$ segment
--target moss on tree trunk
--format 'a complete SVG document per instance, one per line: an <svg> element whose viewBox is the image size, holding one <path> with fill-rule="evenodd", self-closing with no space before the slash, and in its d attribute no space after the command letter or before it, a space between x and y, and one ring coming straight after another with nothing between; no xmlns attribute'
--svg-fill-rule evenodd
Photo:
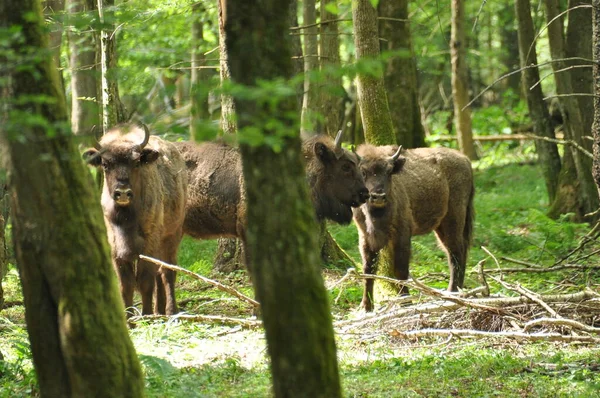
<svg viewBox="0 0 600 398"><path fill-rule="evenodd" d="M20 40L10 43L14 63L7 64L10 78L4 81L9 85L2 88L3 98L2 118L5 122L0 137L7 149L10 177L13 235L16 257L23 289L28 331L42 397L142 396L143 381L139 362L128 334L122 301L119 296L115 275L110 262L108 245L98 196L67 128L67 111L64 97L58 86L58 76L51 64L39 0L7 1L0 2L0 28L22 27ZM32 52L41 56L33 59L29 56ZM23 65L26 58L29 68L17 67Z"/></svg>

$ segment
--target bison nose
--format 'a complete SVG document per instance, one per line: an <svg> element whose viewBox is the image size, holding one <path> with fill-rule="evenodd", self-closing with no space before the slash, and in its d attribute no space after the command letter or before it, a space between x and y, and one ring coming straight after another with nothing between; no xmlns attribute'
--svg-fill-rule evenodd
<svg viewBox="0 0 600 398"><path fill-rule="evenodd" d="M367 188L363 188L359 191L359 195L360 201L361 203L365 203L369 198L370 196L369 191Z"/></svg>
<svg viewBox="0 0 600 398"><path fill-rule="evenodd" d="M385 200L386 196L386 194L384 193L377 192L373 192L369 195L372 200Z"/></svg>
<svg viewBox="0 0 600 398"><path fill-rule="evenodd" d="M116 188L113 194L113 199L119 204L129 204L129 203L133 197L133 193L131 189L129 188Z"/></svg>

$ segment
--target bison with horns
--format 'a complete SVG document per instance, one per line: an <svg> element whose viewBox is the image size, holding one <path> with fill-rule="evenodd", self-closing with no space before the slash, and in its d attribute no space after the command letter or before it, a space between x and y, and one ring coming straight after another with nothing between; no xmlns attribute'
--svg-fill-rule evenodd
<svg viewBox="0 0 600 398"><path fill-rule="evenodd" d="M139 259L140 254L157 258L169 263L176 263L177 250L182 237L187 191L187 177L184 160L174 145L150 134L147 126L122 125L108 131L100 141L98 147L86 150L83 155L89 165L104 168L104 181L101 200L112 256L113 264L119 278L121 294L126 308L132 307L134 288L139 289L142 300L142 314L177 314L174 286L176 273ZM156 298L153 307L153 294Z"/></svg>
<svg viewBox="0 0 600 398"><path fill-rule="evenodd" d="M401 147L363 144L356 149L360 159L360 168L370 195L368 202L354 210L354 220L359 230L359 246L363 262L364 273L372 275L380 250L388 246L393 253L392 261L396 279L405 280L409 278L409 261L411 253L411 237L435 231L439 242L447 254L450 271L449 291L455 291L463 286L468 251L471 242L474 218L473 198L474 190L472 169L469 159L457 151L445 148L421 148L402 151ZM366 279L361 306L367 311L373 311L373 279ZM407 293L408 289L404 286L401 293Z"/></svg>
<svg viewBox="0 0 600 398"><path fill-rule="evenodd" d="M190 181L184 229L184 233L199 239L213 239L221 237L235 237L245 241L246 205L240 150L222 143L209 142L198 145L193 143L181 142L176 144L185 159ZM352 207L358 206L365 202L369 195L358 168L358 156L341 147L341 131L334 142L329 136L318 135L303 141L302 152L305 162L305 169L314 207L318 220L329 219L342 224L349 224L352 220Z"/></svg>

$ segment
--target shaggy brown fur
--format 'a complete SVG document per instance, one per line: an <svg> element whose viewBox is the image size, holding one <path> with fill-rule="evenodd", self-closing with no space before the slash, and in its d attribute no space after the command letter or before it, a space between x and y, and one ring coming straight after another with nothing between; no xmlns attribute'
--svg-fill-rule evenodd
<svg viewBox="0 0 600 398"><path fill-rule="evenodd" d="M409 263L411 251L411 237L435 231L439 242L447 253L450 272L449 290L454 291L463 286L468 251L471 240L474 217L473 200L474 193L473 176L469 159L457 151L445 148L420 148L403 151L395 160L392 156L397 152L398 146L376 146L365 144L358 148L357 153L361 158L360 165L370 197L366 204L354 210L354 219L359 231L359 245L363 261L364 273L373 274L379 251L390 244L393 251L395 277L405 281L409 276ZM371 311L373 307L373 280L366 280L362 304L364 310Z"/></svg>
<svg viewBox="0 0 600 398"><path fill-rule="evenodd" d="M177 250L181 239L187 193L187 175L183 158L173 144L154 136L150 137L146 146L139 145L144 141L145 131L133 125L121 125L107 132L100 141L100 149L89 148L83 155L89 164L104 168L104 182L101 200L115 269L119 277L122 297L127 308L133 306L133 293L136 286L142 297L142 313L172 314L177 313L174 285L176 276L173 271L162 269L151 263L138 259L140 254L157 258L172 264L176 263ZM156 302L152 305L153 293L156 293Z"/></svg>
<svg viewBox="0 0 600 398"><path fill-rule="evenodd" d="M246 211L245 195L240 152L236 149L222 143L208 142L199 145L187 142L175 143L185 159L190 181L184 228L184 233L199 239L212 239L220 237L237 237L244 241L245 235ZM339 223L348 224L352 219L352 207L365 203L368 193L357 167L358 159L356 155L340 148L336 148L332 139L326 136L317 136L303 142L302 152L305 162L305 167L312 200L318 220L330 219Z"/></svg>

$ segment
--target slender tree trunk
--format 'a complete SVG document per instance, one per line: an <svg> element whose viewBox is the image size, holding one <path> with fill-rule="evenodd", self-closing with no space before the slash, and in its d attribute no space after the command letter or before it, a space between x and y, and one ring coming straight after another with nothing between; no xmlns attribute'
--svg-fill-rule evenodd
<svg viewBox="0 0 600 398"><path fill-rule="evenodd" d="M303 0L303 25L309 27L302 30L304 37L304 53L303 57L304 63L304 92L301 119L301 133L303 137L307 137L320 130L320 124L318 120L318 105L319 95L318 84L315 80L314 74L318 69L319 62L318 57L316 14L316 9L315 0Z"/></svg>
<svg viewBox="0 0 600 398"><path fill-rule="evenodd" d="M376 71L372 74L358 73L357 78L357 95L366 141L375 145L383 145L396 143L391 117L384 87L383 76ZM377 12L369 0L352 0L352 10L354 25L354 39L356 51L356 57L358 62L365 59L377 59L380 55L380 50L378 36Z"/></svg>
<svg viewBox="0 0 600 398"><path fill-rule="evenodd" d="M499 54L501 63L503 67L503 74L518 70L520 66L518 35L518 31L515 16L515 10L513 6L513 0L509 0L504 3L502 9L498 15L500 19L500 36L502 52ZM522 93L521 86L520 74L513 74L503 81L504 89L511 89L520 98ZM488 13L491 15L494 13Z"/></svg>
<svg viewBox="0 0 600 398"><path fill-rule="evenodd" d="M302 31L295 31L297 32L292 32L291 43L292 63L294 76L298 76L302 74L304 70L303 54L300 32ZM299 26L298 21L298 0L291 0L289 14L291 28ZM297 105L298 113L301 113L304 94L303 82L296 85L297 99Z"/></svg>
<svg viewBox="0 0 600 398"><path fill-rule="evenodd" d="M194 18L192 25L192 44L190 94L190 139L195 140L204 123L206 123L209 116L208 99L208 90L201 85L206 83L206 76L205 69L200 69L204 64L204 55L201 46L204 40L203 33L203 24L202 19L205 9L203 3L196 3L193 7L192 11Z"/></svg>
<svg viewBox="0 0 600 398"><path fill-rule="evenodd" d="M451 41L450 45L451 49L452 77L452 89L455 119L455 126L460 150L471 159L477 159L477 157L472 136L471 115L470 107L465 108L469 101L468 72L468 67L466 57L466 37L464 25L464 4L463 0L452 0L451 4L452 12Z"/></svg>
<svg viewBox="0 0 600 398"><path fill-rule="evenodd" d="M0 130L0 137L8 155L12 211L13 240L23 291L26 319L36 373L42 397L142 396L144 385L140 365L128 334L122 301L119 296L116 278L110 262L109 251L99 200L71 135L64 128L68 118L65 99L58 83L58 75L49 57L30 58L30 53L43 54L48 50L48 39L42 32L43 19L39 0L5 0L0 3L0 29L15 31L15 27L22 27L20 40L8 43L9 49L18 59L5 65L0 112L0 123L9 128ZM31 68L19 67L27 62ZM38 118L44 119L46 123L41 125ZM33 121L22 115L32 115Z"/></svg>
<svg viewBox="0 0 600 398"><path fill-rule="evenodd" d="M1 312L4 302L2 283L4 277L6 273L7 267L6 243L5 236L5 222L4 218L2 214L0 214L0 310ZM3 202L0 198L0 204Z"/></svg>
<svg viewBox="0 0 600 398"><path fill-rule="evenodd" d="M592 128L593 138L593 168L592 170L595 182L600 194L600 64L596 62L593 65L593 91L595 95L594 98L594 119ZM592 4L593 10L592 14L593 40L593 55L594 59L600 59L600 0L592 0Z"/></svg>
<svg viewBox="0 0 600 398"><path fill-rule="evenodd" d="M52 53L54 63L59 70L59 82L64 92L64 81L61 69L61 64L60 60L63 30L63 20L65 8L65 0L47 0L42 3L45 6L44 13L51 21L50 33L49 34L49 47Z"/></svg>
<svg viewBox="0 0 600 398"><path fill-rule="evenodd" d="M366 142L375 145L382 145L397 144L391 117L384 87L384 80L382 74L370 75L359 73L357 77L357 93L359 109ZM354 34L357 62L370 58L375 59L380 56L379 49L377 12L369 0L353 0L352 7L354 26ZM376 267L378 274L394 278L392 247L386 247L381 250ZM379 281L375 285L378 295L385 296L398 293L398 286L387 282Z"/></svg>
<svg viewBox="0 0 600 398"><path fill-rule="evenodd" d="M548 108L544 102L542 90L539 84L530 89L539 79L539 72L537 68L527 68L522 71L522 81L527 93L527 100L530 116L534 125L534 131L536 135L554 138L554 131L551 124ZM529 0L516 0L515 7L518 23L518 37L521 66L532 65L537 65L537 56L534 46L530 51L530 46L534 41L533 21L531 17L531 8ZM535 142L537 152L539 157L550 202L554 199L557 191L557 182L559 173L561 169L561 163L556 144L540 140Z"/></svg>
<svg viewBox="0 0 600 398"><path fill-rule="evenodd" d="M294 96L280 99L273 112L272 97L258 100L236 99L240 129L255 128L258 120L266 123L259 127L266 137L278 136L283 142L282 151L276 151L266 143L255 146L242 144L241 149L247 196L247 241L256 295L261 304L276 397L298 396L307 397L340 397L341 393L332 323L327 296L320 271L316 237L316 225L302 164L300 142L295 125L288 117L296 109ZM232 78L236 83L255 88L258 79L290 78L292 71L289 37L289 1L259 0L251 3L244 0L227 0L227 40Z"/></svg>
<svg viewBox="0 0 600 398"><path fill-rule="evenodd" d="M115 125L126 121L125 110L120 100L117 77L117 56L115 44L114 28L104 28L100 34L100 54L101 76L102 124L104 132ZM100 22L114 25L114 0L97 0L97 6Z"/></svg>
<svg viewBox="0 0 600 398"><path fill-rule="evenodd" d="M224 273L228 273L245 268L243 246L238 239L230 238L218 238L217 248L213 261L213 269L218 272ZM224 7L223 0L218 0L219 41L220 65L220 78L222 83L231 79L226 41L226 32L223 17ZM237 134L237 127L234 101L231 95L224 93L221 96L221 129L224 134Z"/></svg>
<svg viewBox="0 0 600 398"><path fill-rule="evenodd" d="M81 25L75 23L75 18L81 18L97 13L97 5L96 0L68 0L67 6L71 21L68 35L70 52L71 76L71 128L75 135L88 135L87 144L92 144L96 138L92 133L96 128L100 128L101 115L98 97L98 84L100 76L97 65L97 34L90 25L81 30L76 30L75 26Z"/></svg>
<svg viewBox="0 0 600 398"><path fill-rule="evenodd" d="M567 63L562 61L567 55L565 47L564 30L562 20L558 16L560 12L558 0L545 0L546 20L554 22L548 24L548 35L551 54L553 61L552 65L555 75L557 94L566 95L574 93L571 74L559 72L567 67ZM570 151L574 162L578 186L579 208L569 210L581 216L597 209L599 202L596 187L591 172L593 162L577 149L572 147L568 147L564 149ZM561 107L565 137L574 141L588 150L592 149L590 143L583 138L586 133L584 129L584 121L578 99L571 96L558 97Z"/></svg>
<svg viewBox="0 0 600 398"><path fill-rule="evenodd" d="M320 17L321 21L320 30L320 40L319 63L322 75L326 76L320 90L320 94L319 107L323 117L323 126L322 131L331 137L335 137L341 126L343 115L344 101L345 93L342 84L342 78L331 70L340 68L340 59L339 50L340 42L338 32L338 22L326 22L337 19L337 15L332 13L327 10L327 5L331 4L336 5L338 0L322 0L320 8Z"/></svg>
<svg viewBox="0 0 600 398"><path fill-rule="evenodd" d="M380 0L378 6L378 12L381 17L392 18L379 20L379 35L382 39L382 51L392 51L400 53L387 60L385 74L385 84L391 116L396 135L397 142L401 144L406 148L426 147L424 130L422 124L418 96L417 72L411 37L410 26L408 19L408 0Z"/></svg>

